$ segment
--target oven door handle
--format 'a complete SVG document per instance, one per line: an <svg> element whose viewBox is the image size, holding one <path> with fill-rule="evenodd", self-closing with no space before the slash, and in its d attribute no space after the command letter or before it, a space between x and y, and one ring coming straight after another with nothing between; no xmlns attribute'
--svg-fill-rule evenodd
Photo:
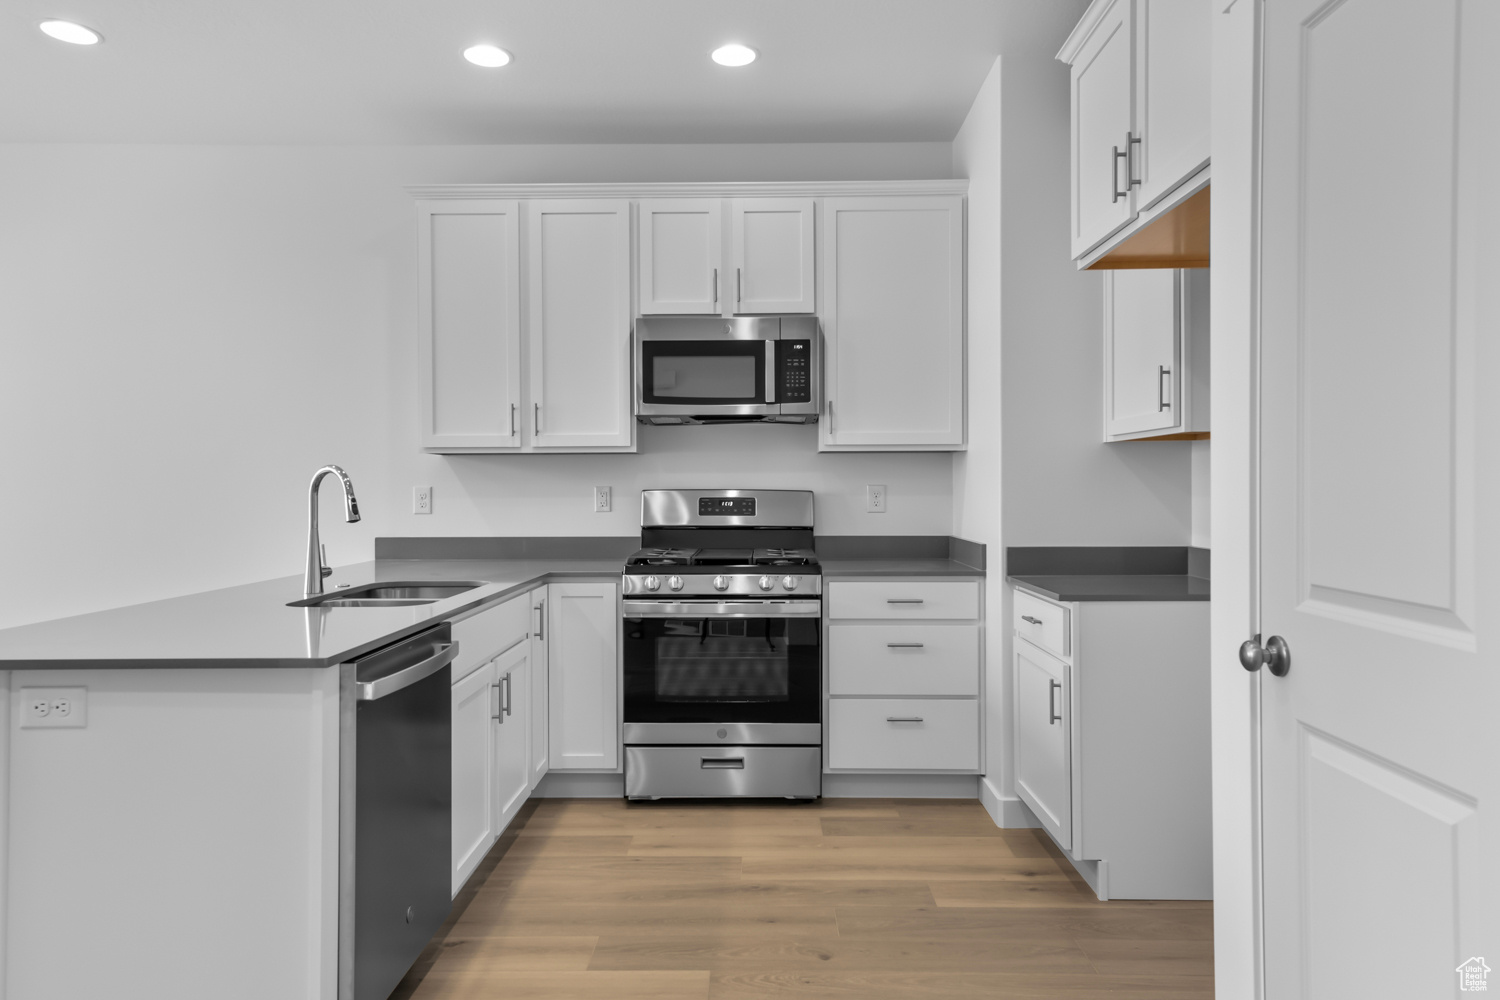
<svg viewBox="0 0 1500 1000"><path fill-rule="evenodd" d="M622 616L629 619L646 618L811 618L821 616L822 602L816 600L794 601L698 602L654 602L626 600L622 602Z"/></svg>

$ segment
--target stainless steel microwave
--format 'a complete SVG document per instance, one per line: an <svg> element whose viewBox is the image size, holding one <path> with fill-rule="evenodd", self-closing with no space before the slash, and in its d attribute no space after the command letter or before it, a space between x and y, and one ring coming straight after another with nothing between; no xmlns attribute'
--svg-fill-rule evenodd
<svg viewBox="0 0 1500 1000"><path fill-rule="evenodd" d="M634 335L637 419L644 424L673 424L751 422L816 423L821 407L821 341L816 316L784 316L780 317L649 317L636 320Z"/></svg>

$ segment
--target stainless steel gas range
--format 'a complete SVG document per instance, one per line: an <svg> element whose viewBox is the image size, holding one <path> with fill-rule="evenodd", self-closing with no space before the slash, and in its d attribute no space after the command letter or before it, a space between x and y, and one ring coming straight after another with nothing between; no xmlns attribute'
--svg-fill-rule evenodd
<svg viewBox="0 0 1500 1000"><path fill-rule="evenodd" d="M816 799L821 792L822 573L813 549L813 493L776 490L649 490L642 493L642 549L627 560L622 586L625 786L629 798L754 796Z"/></svg>

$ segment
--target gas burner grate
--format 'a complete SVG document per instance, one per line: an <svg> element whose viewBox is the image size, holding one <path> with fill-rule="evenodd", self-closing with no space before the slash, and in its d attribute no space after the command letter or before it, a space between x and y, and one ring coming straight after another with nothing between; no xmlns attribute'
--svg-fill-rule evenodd
<svg viewBox="0 0 1500 1000"><path fill-rule="evenodd" d="M812 565L817 562L815 553L806 549L767 548L756 550L754 557L754 564L758 565L779 566L803 566Z"/></svg>

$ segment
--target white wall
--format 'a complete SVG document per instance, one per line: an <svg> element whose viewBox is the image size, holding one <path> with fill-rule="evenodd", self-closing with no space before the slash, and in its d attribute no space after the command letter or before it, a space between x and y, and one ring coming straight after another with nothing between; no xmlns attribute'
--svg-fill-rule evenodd
<svg viewBox="0 0 1500 1000"><path fill-rule="evenodd" d="M913 179L951 176L949 143L729 146L301 147L0 145L0 476L0 627L301 572L307 479L318 464L337 461L352 475L366 520L345 526L332 494L323 503L324 537L335 565L369 559L376 534L630 534L637 527L630 492L644 485L703 483L809 486L820 492L820 530L838 533L947 533L953 519L948 455L815 455L811 428L647 429L641 456L433 457L415 451L415 226L406 184L500 181ZM891 486L890 513L867 516L857 492L870 480ZM587 491L596 481L616 487L616 513L592 515ZM419 518L408 513L415 483L435 485L435 514Z"/></svg>
<svg viewBox="0 0 1500 1000"><path fill-rule="evenodd" d="M1196 441L1191 443L1191 546L1211 549L1210 495L1211 465L1210 441Z"/></svg>

